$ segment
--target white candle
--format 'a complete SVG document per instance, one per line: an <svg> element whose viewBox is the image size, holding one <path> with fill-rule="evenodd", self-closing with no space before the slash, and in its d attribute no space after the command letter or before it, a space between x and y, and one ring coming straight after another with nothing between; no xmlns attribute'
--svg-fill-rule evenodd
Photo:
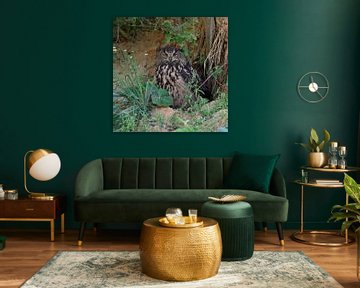
<svg viewBox="0 0 360 288"><path fill-rule="evenodd" d="M344 153L345 151L346 153L346 146L339 146L339 148L338 148L340 152Z"/></svg>

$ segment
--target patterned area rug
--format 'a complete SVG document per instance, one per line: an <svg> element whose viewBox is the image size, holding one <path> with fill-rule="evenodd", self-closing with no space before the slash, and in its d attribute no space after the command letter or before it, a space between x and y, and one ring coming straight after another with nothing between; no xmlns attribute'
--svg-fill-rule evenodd
<svg viewBox="0 0 360 288"><path fill-rule="evenodd" d="M218 275L204 280L185 282L170 282L153 279L141 273L139 252L115 251L64 251L58 253L36 274L23 284L22 288L59 288L64 287L81 288L98 287L105 288L110 287L169 288L178 287L201 288L224 287L253 287L260 288L264 287L309 288L337 288L342 286L301 252L276 252L262 251L254 252L254 256L250 259L245 261L222 262Z"/></svg>

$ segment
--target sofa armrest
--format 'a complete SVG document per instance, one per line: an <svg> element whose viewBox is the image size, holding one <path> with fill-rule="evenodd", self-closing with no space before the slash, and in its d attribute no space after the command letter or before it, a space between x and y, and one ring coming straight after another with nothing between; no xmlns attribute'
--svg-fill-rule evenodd
<svg viewBox="0 0 360 288"><path fill-rule="evenodd" d="M80 198L85 197L94 192L97 191L103 190L103 168L101 159L96 159L84 165L80 170L77 175L75 182L75 200Z"/></svg>
<svg viewBox="0 0 360 288"><path fill-rule="evenodd" d="M287 198L286 190L286 186L284 178L281 172L276 168L275 168L271 179L269 193L273 195L282 197Z"/></svg>

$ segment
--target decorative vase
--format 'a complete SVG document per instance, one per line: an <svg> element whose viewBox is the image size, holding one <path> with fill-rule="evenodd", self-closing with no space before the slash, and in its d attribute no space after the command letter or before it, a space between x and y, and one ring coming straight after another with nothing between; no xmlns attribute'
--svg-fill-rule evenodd
<svg viewBox="0 0 360 288"><path fill-rule="evenodd" d="M316 168L320 168L326 165L328 160L328 154L324 152L310 152L308 156L308 166L311 167Z"/></svg>

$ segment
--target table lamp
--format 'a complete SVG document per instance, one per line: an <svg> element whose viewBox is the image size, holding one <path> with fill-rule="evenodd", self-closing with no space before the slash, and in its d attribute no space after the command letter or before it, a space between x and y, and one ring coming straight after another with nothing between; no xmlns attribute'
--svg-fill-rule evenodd
<svg viewBox="0 0 360 288"><path fill-rule="evenodd" d="M53 196L40 193L30 192L27 187L27 183L26 179L27 175L27 169L29 169L29 174L34 178L40 181L46 181L50 180L56 176L60 170L61 162L59 156L51 151L47 149L39 149L35 150L31 150L27 152L24 157L24 187L30 198L45 199L52 200Z"/></svg>

